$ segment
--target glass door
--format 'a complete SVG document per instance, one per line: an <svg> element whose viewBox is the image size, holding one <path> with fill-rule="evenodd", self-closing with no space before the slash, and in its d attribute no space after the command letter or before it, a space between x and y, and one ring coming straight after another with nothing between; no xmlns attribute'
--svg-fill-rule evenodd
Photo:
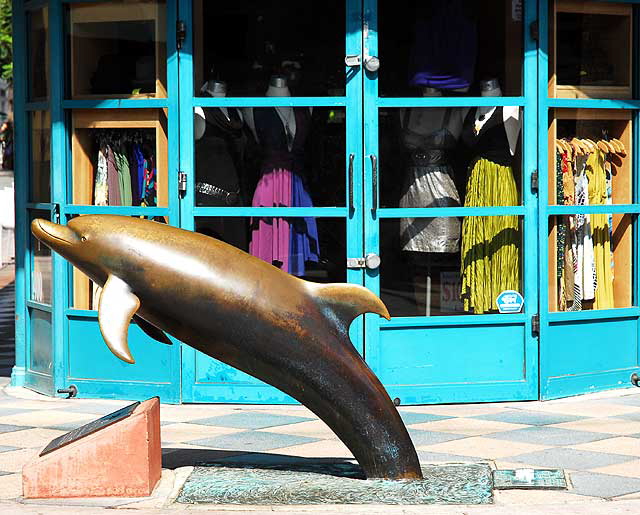
<svg viewBox="0 0 640 515"><path fill-rule="evenodd" d="M537 85L536 2L504 0L478 2L463 0L414 2L399 0L365 0L363 26L365 180L364 185L364 252L380 255L380 268L366 270L365 285L381 296L393 316L389 322L367 314L365 321L365 356L395 401L404 404L516 400L537 398L537 198L536 149Z"/></svg>
<svg viewBox="0 0 640 515"><path fill-rule="evenodd" d="M362 257L362 141L361 0L342 0L329 5L321 1L273 0L257 3L246 0L226 3L185 0L180 2L178 27L180 84L181 227L216 237L305 280L321 282L348 282L363 284L363 268L347 268L347 259ZM285 403L294 401L282 392L189 347L183 346L183 402ZM363 323L360 319L351 326L352 342L361 350L363 346Z"/></svg>

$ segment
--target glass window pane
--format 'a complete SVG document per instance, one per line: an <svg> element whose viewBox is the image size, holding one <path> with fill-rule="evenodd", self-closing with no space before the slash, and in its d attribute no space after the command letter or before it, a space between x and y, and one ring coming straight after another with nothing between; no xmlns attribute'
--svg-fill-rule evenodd
<svg viewBox="0 0 640 515"><path fill-rule="evenodd" d="M277 218L273 217L252 218L234 217L198 217L196 221L196 231L223 241L264 260L293 275L317 282L346 282L346 225L344 219L304 217Z"/></svg>
<svg viewBox="0 0 640 515"><path fill-rule="evenodd" d="M31 135L31 153L30 174L31 178L30 199L33 202L47 203L51 201L50 166L50 150L51 124L50 113L47 111L35 111L30 113Z"/></svg>
<svg viewBox="0 0 640 515"><path fill-rule="evenodd" d="M168 203L167 120L163 110L142 109L76 110L72 113L73 132L72 137L72 159L73 203L82 205L166 207Z"/></svg>
<svg viewBox="0 0 640 515"><path fill-rule="evenodd" d="M125 0L114 0L107 2L72 3L68 8L68 46L70 69L69 95L73 98L108 97L126 98L166 97L166 4L164 0L144 0L133 2Z"/></svg>
<svg viewBox="0 0 640 515"><path fill-rule="evenodd" d="M316 206L345 206L345 153L346 121L345 108L310 107L222 108L195 108L194 119L196 180L194 184L196 205L201 206L309 207Z"/></svg>
<svg viewBox="0 0 640 515"><path fill-rule="evenodd" d="M549 121L549 204L570 205L614 204L628 204L633 202L633 177L632 112L621 110L572 109L556 109L551 113Z"/></svg>
<svg viewBox="0 0 640 515"><path fill-rule="evenodd" d="M30 370L48 375L52 375L52 326L51 313L46 312L36 309L30 309L30 321L31 351L29 357L30 362L29 365Z"/></svg>
<svg viewBox="0 0 640 515"><path fill-rule="evenodd" d="M550 0L550 7L552 30L549 31L550 37L550 96L565 98L631 98L633 71L632 64L633 54L632 50L633 40L632 32L633 8L631 4L589 1Z"/></svg>
<svg viewBox="0 0 640 515"><path fill-rule="evenodd" d="M379 0L378 26L380 68L379 73L379 96L395 97L421 96L434 90L445 96L480 96L482 89L481 80L492 78L497 80L504 96L518 96L522 94L522 72L523 52L522 3L508 0L491 0L480 2L473 0L425 0L418 2L410 0Z"/></svg>
<svg viewBox="0 0 640 515"><path fill-rule="evenodd" d="M523 111L517 107L476 107L470 108L435 108L381 109L379 121L380 183L380 202L383 207L420 208L433 207L482 206L500 206L519 205L522 201L522 157L520 139Z"/></svg>
<svg viewBox="0 0 640 515"><path fill-rule="evenodd" d="M265 0L258 2L251 0L237 0L231 3L194 0L194 66L196 95L218 95L221 90L214 85L217 80L227 84L227 96L268 96L272 95L313 96L342 96L345 92L345 17L346 9L344 0L329 3L318 0ZM270 78L276 75L285 78L286 85L270 86Z"/></svg>
<svg viewBox="0 0 640 515"><path fill-rule="evenodd" d="M382 220L380 226L381 265L380 270L381 296L392 316L432 316L498 313L496 298L505 290L515 290L524 295L523 288L522 218L515 216L497 216L493 217L435 218L406 218Z"/></svg>
<svg viewBox="0 0 640 515"><path fill-rule="evenodd" d="M581 214L551 217L549 221L549 311L578 311L582 310L624 308L633 306L633 225L637 219L634 214Z"/></svg>
<svg viewBox="0 0 640 515"><path fill-rule="evenodd" d="M28 35L28 88L29 100L33 101L46 99L48 96L48 72L49 68L48 35L48 10L46 8L33 11L27 13Z"/></svg>
<svg viewBox="0 0 640 515"><path fill-rule="evenodd" d="M51 250L30 233L32 258L31 285L30 300L44 304L51 304L52 282L52 261ZM36 211L30 219L41 218L49 220L50 213L43 211Z"/></svg>

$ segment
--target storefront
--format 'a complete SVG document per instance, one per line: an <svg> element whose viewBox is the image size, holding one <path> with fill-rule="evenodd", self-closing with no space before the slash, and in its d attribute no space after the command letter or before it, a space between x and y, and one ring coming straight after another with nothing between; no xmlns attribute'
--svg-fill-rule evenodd
<svg viewBox="0 0 640 515"><path fill-rule="evenodd" d="M37 216L63 223L74 217L98 212L143 217L218 237L309 281L358 283L381 295L392 315L390 322L367 314L351 326L352 341L398 403L409 404L546 399L631 385L630 376L639 369L638 191L640 2L552 0L429 1L347 0L332 2L286 0L221 2L197 0L15 1L15 35L15 86L17 222L16 364L12 382L51 395L74 384L80 397L143 398L159 394L164 402L288 403L293 400L275 389L177 342L167 347L153 341L134 323L128 335L136 365L120 362L102 342L96 317L100 288L29 235L29 222Z"/></svg>

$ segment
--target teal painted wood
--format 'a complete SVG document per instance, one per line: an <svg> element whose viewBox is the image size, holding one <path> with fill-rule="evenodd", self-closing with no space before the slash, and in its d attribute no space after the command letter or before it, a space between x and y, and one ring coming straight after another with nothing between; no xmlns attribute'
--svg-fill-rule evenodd
<svg viewBox="0 0 640 515"><path fill-rule="evenodd" d="M531 316L537 312L538 301L537 294L538 277L537 262L537 198L529 188L523 186L523 205L510 207L385 209L373 210L373 175L369 160L365 169L365 252L379 253L379 220L404 217L518 215L524 220L523 244L525 257L523 275L525 302L524 314L512 316L484 315L476 316L395 318L388 322L373 316L366 317L365 355L369 364L393 396L398 396L403 404L430 402L469 402L482 400L483 394L489 400L537 399L538 381L537 341L531 336ZM452 98L448 97L412 98L379 98L376 74L366 74L364 88L365 124L365 156L378 155L378 124L379 108L402 107L523 106L523 185L528 185L530 176L537 166L537 48L528 30L524 30L524 94L520 97L489 98L485 97ZM364 42L370 55L378 55L378 35L376 0L365 0L365 22L369 29ZM456 382L463 364L459 363L467 352L469 363L482 362L484 367L481 373ZM365 285L380 294L380 279L378 270L367 270ZM537 2L525 2L524 28L537 18ZM440 381L441 373L450 377L447 381ZM502 349L507 341L510 353ZM512 374L508 380L502 376L506 372Z"/></svg>
<svg viewBox="0 0 640 515"><path fill-rule="evenodd" d="M145 216L149 217L162 216L170 216L174 213L171 207L151 207L129 206L100 206L82 205L68 204L64 206L65 214L70 215L95 214L115 214L125 216Z"/></svg>
<svg viewBox="0 0 640 515"><path fill-rule="evenodd" d="M615 213L626 214L624 213L635 214L640 213L640 204L623 204L617 205L607 205L569 206L558 205L552 206L548 206L546 210L549 216L575 214Z"/></svg>
<svg viewBox="0 0 640 515"><path fill-rule="evenodd" d="M39 101L37 102L27 102L25 106L25 109L27 112L40 111L48 110L50 106L48 101Z"/></svg>
<svg viewBox="0 0 640 515"><path fill-rule="evenodd" d="M62 106L66 109L130 109L167 108L170 102L170 98L151 98L147 99L91 99L69 100L64 100ZM168 31L175 31L175 27L168 27ZM171 2L168 2L167 7L170 11ZM171 55L168 58L168 65L171 60ZM173 80L168 75L167 81Z"/></svg>
<svg viewBox="0 0 640 515"><path fill-rule="evenodd" d="M193 97L193 106L206 107L277 107L345 107L348 103L348 97Z"/></svg>
<svg viewBox="0 0 640 515"><path fill-rule="evenodd" d="M16 361L11 373L11 383L15 386L23 386L25 382L27 333L26 324L26 268L28 261L28 247L27 242L28 218L26 214L26 206L28 199L28 120L25 108L27 95L26 80L14 81L14 163L15 207L16 211L15 222L15 355ZM14 73L16 77L27 77L26 54L26 23L23 0L14 0L12 20Z"/></svg>
<svg viewBox="0 0 640 515"><path fill-rule="evenodd" d="M236 207L232 208L224 207L193 207L192 212L194 217L200 217L204 216L209 217L217 216L232 217L259 217L282 216L286 215L292 217L339 218L348 217L348 207L242 207ZM354 190L356 189L354 182Z"/></svg>

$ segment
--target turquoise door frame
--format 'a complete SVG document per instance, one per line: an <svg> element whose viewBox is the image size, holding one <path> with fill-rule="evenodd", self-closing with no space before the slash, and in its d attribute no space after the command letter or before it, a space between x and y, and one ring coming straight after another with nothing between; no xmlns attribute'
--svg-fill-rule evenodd
<svg viewBox="0 0 640 515"><path fill-rule="evenodd" d="M365 320L365 354L367 362L382 381L392 398L398 398L402 404L521 400L538 398L538 341L532 332L532 318L538 313L538 298L537 197L529 186L531 177L537 166L537 45L529 28L537 18L537 1L524 1L524 95L519 97L411 98L381 98L378 93L378 73L366 72L364 88L364 126L365 156L379 156L378 115L381 108L439 107L520 106L524 109L522 206L491 208L374 208L376 192L372 158L366 160L364 181L365 253L380 253L380 220L407 217L517 215L523 220L524 237L523 254L524 258L523 279L525 303L523 313L514 315L480 315L413 317L394 317L390 322L368 314ZM393 35L378 33L377 0L364 0L364 51L373 56L378 56L378 40ZM376 293L380 293L380 270L367 270L365 285ZM385 62L380 62L380 74L384 71Z"/></svg>
<svg viewBox="0 0 640 515"><path fill-rule="evenodd" d="M361 70L345 66L346 88L344 97L235 97L218 98L194 96L194 54L193 37L193 15L192 0L179 0L179 19L185 22L187 29L186 39L179 54L180 140L180 170L186 174L187 184L185 193L180 202L181 228L194 231L198 217L228 217L287 216L343 219L346 225L346 249L348 257L360 257L363 249L362 204L362 89ZM334 107L346 110L346 145L344 173L345 191L350 187L348 178L349 154L354 154L352 191L354 208L350 209L345 201L344 207L278 208L246 207L196 207L194 185L195 178L193 117L195 107L275 107L279 106L302 107ZM182 398L184 402L208 402L282 404L295 402L292 398L277 389L207 356L186 345L182 345ZM346 0L345 55L361 55L361 0ZM352 324L350 332L353 343L358 349L363 350L363 322L361 317ZM363 270L347 270L347 282L363 284Z"/></svg>
<svg viewBox="0 0 640 515"><path fill-rule="evenodd" d="M633 100L589 99L572 99L550 98L548 94L549 47L551 14L546 1L540 1L540 50L538 54L538 67L540 74L538 84L538 129L540 184L540 207L538 220L540 296L540 399L550 399L616 388L631 387L630 376L640 370L640 320L639 289L640 255L638 219L640 212L640 182L638 178L640 163L638 153L640 138L640 0L616 0L616 3L634 4L633 29ZM631 110L633 124L632 203L603 206L549 206L548 175L548 153L555 150L548 148L547 123L555 108L584 109ZM593 213L630 214L633 221L633 271L632 302L630 307L622 308L571 312L550 312L548 282L549 273L547 256L549 251L548 230L550 221L557 215Z"/></svg>

